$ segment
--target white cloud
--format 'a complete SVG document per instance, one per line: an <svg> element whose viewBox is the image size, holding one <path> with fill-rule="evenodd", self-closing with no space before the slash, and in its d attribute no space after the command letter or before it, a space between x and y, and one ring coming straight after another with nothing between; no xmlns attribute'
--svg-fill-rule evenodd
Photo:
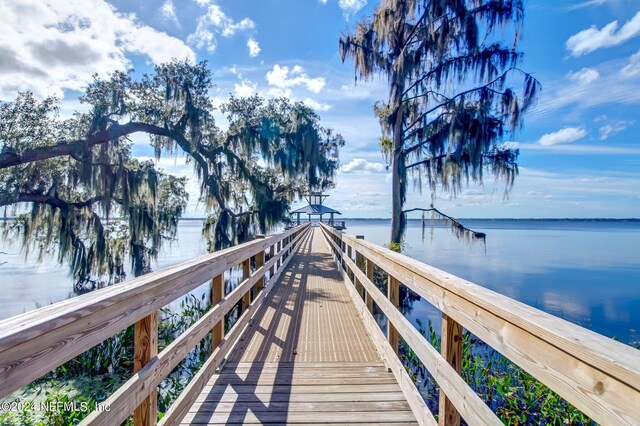
<svg viewBox="0 0 640 426"><path fill-rule="evenodd" d="M180 40L143 24L132 14L120 14L111 4L98 0L55 0L44 2L33 0L6 0L0 3L0 31L3 35L0 44L0 99L12 99L18 91L31 90L39 96L52 95L62 96L65 89L82 90L96 72L103 75L108 71L125 70L132 66L126 55L130 53L145 55L156 64L175 58L195 61L195 53Z"/></svg>
<svg viewBox="0 0 640 426"><path fill-rule="evenodd" d="M367 0L339 0L339 6L343 11L346 17L354 14L364 7L367 3Z"/></svg>
<svg viewBox="0 0 640 426"><path fill-rule="evenodd" d="M571 127L567 127L558 131L551 133L543 135L538 141L539 145L546 146L556 145L556 144L573 142L583 138L588 134L584 129L580 128Z"/></svg>
<svg viewBox="0 0 640 426"><path fill-rule="evenodd" d="M623 76L628 77L632 77L640 74L640 50L630 57L628 63L620 72Z"/></svg>
<svg viewBox="0 0 640 426"><path fill-rule="evenodd" d="M248 18L244 18L240 21L236 22L224 13L221 7L216 4L210 4L203 15L198 18L197 24L195 32L188 37L189 42L195 44L197 48L206 48L213 53L217 47L217 41L216 34L220 34L224 37L230 37L234 35L238 32L255 29L255 22ZM199 5L207 5L208 3L198 1Z"/></svg>
<svg viewBox="0 0 640 426"><path fill-rule="evenodd" d="M570 80L578 82L578 84L583 85L587 85L597 80L600 76L599 72L594 69L585 67L578 71L569 73L568 77Z"/></svg>
<svg viewBox="0 0 640 426"><path fill-rule="evenodd" d="M590 53L600 48L618 45L630 39L640 35L640 10L634 17L618 29L618 21L614 21L606 25L600 30L595 26L580 32L570 37L566 43L566 47L574 57Z"/></svg>
<svg viewBox="0 0 640 426"><path fill-rule="evenodd" d="M286 89L299 86L305 86L310 91L314 93L318 93L325 87L325 80L323 77L311 78L305 73L302 67L295 65L292 70L289 67L276 64L271 71L267 72L266 77L269 84L277 89L280 89L279 92L286 93ZM278 92L277 90L273 92Z"/></svg>
<svg viewBox="0 0 640 426"><path fill-rule="evenodd" d="M257 89L257 84L251 82L247 80L243 80L238 84L234 84L234 91L237 96L242 97L248 97L256 93Z"/></svg>
<svg viewBox="0 0 640 426"><path fill-rule="evenodd" d="M340 167L340 171L344 173L365 172L377 173L381 173L386 172L386 168L385 164L372 162L362 158L354 158L348 163Z"/></svg>
<svg viewBox="0 0 640 426"><path fill-rule="evenodd" d="M608 124L600 128L600 140L607 140L612 134L620 132L624 130L629 126L635 123L635 121L619 121L614 124Z"/></svg>
<svg viewBox="0 0 640 426"><path fill-rule="evenodd" d="M172 1L173 0L166 0L162 5L160 9L161 12L164 18L168 20L173 21L176 25L180 25L175 11L175 7Z"/></svg>
<svg viewBox="0 0 640 426"><path fill-rule="evenodd" d="M318 102L312 99L307 97L308 98L303 99L303 103L304 103L309 107L315 110L316 111L329 111L332 107L331 105Z"/></svg>
<svg viewBox="0 0 640 426"><path fill-rule="evenodd" d="M261 49L258 42L252 38L250 38L247 42L247 46L249 50L249 54L251 57L255 57L259 55Z"/></svg>
<svg viewBox="0 0 640 426"><path fill-rule="evenodd" d="M326 5L328 2L328 0L319 0L321 3Z"/></svg>
<svg viewBox="0 0 640 426"><path fill-rule="evenodd" d="M589 7L602 5L611 1L612 0L587 0L567 7L566 10L571 11Z"/></svg>

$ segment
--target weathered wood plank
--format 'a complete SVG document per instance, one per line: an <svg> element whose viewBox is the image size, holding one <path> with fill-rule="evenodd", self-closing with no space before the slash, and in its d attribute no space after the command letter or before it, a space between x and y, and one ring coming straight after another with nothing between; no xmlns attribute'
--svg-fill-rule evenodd
<svg viewBox="0 0 640 426"><path fill-rule="evenodd" d="M232 387L228 387L222 394L219 393L210 395L205 393L199 395L196 400L196 403L211 402L216 404L221 403L247 402L258 401L264 404L271 402L280 402L299 403L306 402L317 403L332 402L336 403L344 402L346 403L359 402L394 401L405 402L407 401L402 391L398 390L393 392L359 393L348 392L344 393L335 392L329 393L278 394L263 393L245 394L238 394Z"/></svg>
<svg viewBox="0 0 640 426"><path fill-rule="evenodd" d="M249 409L254 412L263 412L267 411L276 412L322 412L327 411L350 412L399 411L410 411L408 403L404 400L386 401L329 401L321 402L317 401L301 402L293 402L288 400L263 402L252 399L244 402L240 401L226 402L217 402L215 405L202 402L194 404L189 410L190 413L220 412L218 413L230 412L239 407L245 409Z"/></svg>
<svg viewBox="0 0 640 426"><path fill-rule="evenodd" d="M182 423L195 425L199 424L224 423L280 423L284 422L293 423L336 423L349 424L368 423L373 421L382 422L415 421L412 411L374 412L263 412L257 413L247 410L242 410L241 406L237 411L229 413L211 412L199 413L188 413Z"/></svg>

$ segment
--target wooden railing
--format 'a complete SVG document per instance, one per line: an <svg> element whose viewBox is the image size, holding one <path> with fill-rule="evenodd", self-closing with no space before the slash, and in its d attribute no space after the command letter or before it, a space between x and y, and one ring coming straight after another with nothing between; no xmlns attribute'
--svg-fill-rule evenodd
<svg viewBox="0 0 640 426"><path fill-rule="evenodd" d="M160 422L164 425L177 424L186 412L243 331L249 320L272 286L263 287L274 282L290 260L290 255L302 241L303 236L311 229L306 224L275 235L264 237L116 285L7 319L0 322L0 399L6 396L129 326L134 325L134 375L101 405L109 410L93 411L81 424L115 425L123 423L133 412L135 425L154 425L157 419L156 394L157 386L189 353L208 333L212 333L213 352ZM210 280L212 287L212 309L158 354L158 310ZM242 264L243 280L230 294L224 294L224 272ZM224 316L242 300L242 314L230 330L224 331ZM250 261L255 257L255 271L250 274ZM265 283L265 273L269 271L269 283ZM251 289L255 297L251 301Z"/></svg>
<svg viewBox="0 0 640 426"><path fill-rule="evenodd" d="M420 423L433 425L438 424L426 406L398 358L398 334L408 344L440 386L439 425L459 424L461 415L469 425L502 424L498 418L461 377L462 335L463 327L518 365L598 423L608 425L637 425L640 421L640 351L440 270L322 224L322 229L339 265L353 285L349 287L354 301L379 349L385 356ZM399 285L404 285L439 309L443 315L440 354L397 309ZM383 269L389 276L387 296L372 283L374 265ZM387 337L382 332L371 314L373 301L388 319Z"/></svg>

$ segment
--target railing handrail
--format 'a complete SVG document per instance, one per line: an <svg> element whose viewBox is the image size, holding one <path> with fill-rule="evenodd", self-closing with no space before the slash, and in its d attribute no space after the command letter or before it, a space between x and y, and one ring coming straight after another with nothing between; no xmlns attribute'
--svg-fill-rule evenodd
<svg viewBox="0 0 640 426"><path fill-rule="evenodd" d="M270 269L273 277L274 262L291 251L309 225L305 224L264 238L259 238L249 242L190 260L134 279L0 321L0 399L38 378L81 353L146 317L215 277L276 245L279 249L278 253L243 282L253 284L264 278L264 274Z"/></svg>
<svg viewBox="0 0 640 426"><path fill-rule="evenodd" d="M593 419L608 424L630 424L640 403L640 352L636 349L564 320L406 256L321 224L323 230L334 237L334 241L329 241L360 284L369 279L356 266L350 256L351 249L387 272L391 276L435 306L446 315L510 359Z"/></svg>

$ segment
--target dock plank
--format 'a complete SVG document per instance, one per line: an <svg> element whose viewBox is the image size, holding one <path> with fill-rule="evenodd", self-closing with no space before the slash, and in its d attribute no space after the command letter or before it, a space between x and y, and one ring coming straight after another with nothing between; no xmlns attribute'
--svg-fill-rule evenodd
<svg viewBox="0 0 640 426"><path fill-rule="evenodd" d="M336 267L326 242L319 229L314 229L306 237L292 259L288 270L284 271L259 309L219 374L213 375L182 421L183 425L242 424L369 424L400 425L417 424L416 419L395 377L386 367L352 302L347 284Z"/></svg>

